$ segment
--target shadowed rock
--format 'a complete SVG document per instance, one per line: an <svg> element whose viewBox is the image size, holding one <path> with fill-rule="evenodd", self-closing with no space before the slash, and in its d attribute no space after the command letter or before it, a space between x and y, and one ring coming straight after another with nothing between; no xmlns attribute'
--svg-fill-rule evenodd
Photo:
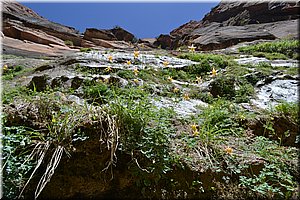
<svg viewBox="0 0 300 200"><path fill-rule="evenodd" d="M170 35L176 38L172 42L174 48L186 45L190 45L192 43L204 50L209 50L225 48L241 42L258 40L259 39L268 39L283 38L287 37L296 38L298 37L299 12L299 3L289 2L222 2L217 6L200 21L191 21L170 32Z"/></svg>
<svg viewBox="0 0 300 200"><path fill-rule="evenodd" d="M49 76L45 75L41 75L43 76L34 76L30 82L28 86L29 89L39 92L44 91L49 85Z"/></svg>

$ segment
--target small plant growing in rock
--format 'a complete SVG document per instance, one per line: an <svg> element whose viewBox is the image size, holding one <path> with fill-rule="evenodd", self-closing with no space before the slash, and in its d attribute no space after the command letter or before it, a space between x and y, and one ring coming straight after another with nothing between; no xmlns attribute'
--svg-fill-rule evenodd
<svg viewBox="0 0 300 200"><path fill-rule="evenodd" d="M89 52L93 50L90 48L80 48L80 52Z"/></svg>
<svg viewBox="0 0 300 200"><path fill-rule="evenodd" d="M74 46L73 41L67 40L63 42L66 44L64 45L70 46Z"/></svg>

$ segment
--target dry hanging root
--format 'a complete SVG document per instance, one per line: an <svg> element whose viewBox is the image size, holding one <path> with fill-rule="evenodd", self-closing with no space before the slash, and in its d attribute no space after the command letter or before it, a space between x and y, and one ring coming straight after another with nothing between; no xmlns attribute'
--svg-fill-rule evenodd
<svg viewBox="0 0 300 200"><path fill-rule="evenodd" d="M106 138L107 136L107 147L109 151L110 149L110 161L109 159L107 166L101 171L105 171L106 170L113 165L115 165L117 159L116 154L116 152L119 140L119 130L114 116L111 117L109 114L105 113L106 115L105 114L106 121L108 125L108 128L106 132L107 133ZM112 176L111 181L113 178L112 168L111 171Z"/></svg>

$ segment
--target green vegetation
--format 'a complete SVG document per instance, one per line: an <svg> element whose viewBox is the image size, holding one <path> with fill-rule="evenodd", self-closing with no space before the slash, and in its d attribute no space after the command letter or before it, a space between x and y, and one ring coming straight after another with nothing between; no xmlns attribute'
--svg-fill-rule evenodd
<svg viewBox="0 0 300 200"><path fill-rule="evenodd" d="M30 70L27 69L26 71L23 66L19 66L20 65L16 66L10 66L6 68L8 69L3 69L3 80L12 80L14 77L19 76Z"/></svg>
<svg viewBox="0 0 300 200"><path fill-rule="evenodd" d="M3 144L2 152L2 156L3 160L2 167L3 177L4 175L3 183L4 197L11 199L15 199L19 194L25 182L28 178L28 174L33 168L36 162L32 161L26 162L30 156L31 147L30 147L35 139L39 138L40 133L31 129L21 126L15 126L11 127L3 127L2 131L3 131L4 135L2 139L2 146Z"/></svg>
<svg viewBox="0 0 300 200"><path fill-rule="evenodd" d="M25 87L23 86L17 86L19 87L10 88L6 88L3 90L2 99L2 103L4 104L8 104L12 102L13 102L14 98L17 97L26 98L29 94L30 96L31 91Z"/></svg>
<svg viewBox="0 0 300 200"><path fill-rule="evenodd" d="M128 184L132 184L138 194L145 198L159 199L188 198L198 199L218 196L221 192L224 199L230 199L232 192L242 194L236 198L291 198L296 192L298 172L296 158L298 151L295 147L286 145L276 129L275 118L285 119L294 124L298 124L298 104L283 102L267 112L255 109L245 109L241 103L248 102L254 93L254 86L260 80L280 70L292 75L297 72L295 68L273 67L265 62L258 65L237 65L230 56L209 54L187 53L180 56L200 63L186 67L175 69L167 67L159 68L148 66L135 72L131 69L117 69L112 67L91 69L78 64L74 66L75 72L86 77L77 89L65 87L48 88L40 92L34 87L30 90L27 86L4 87L2 99L5 110L2 120L4 136L1 138L4 146L3 151L4 197L9 198L16 198L32 184L27 185L30 181L37 182L35 197L40 194L45 184L50 180L59 164L69 159L73 159L72 155L78 155L74 147L88 145L97 147L102 144L104 151L92 153L100 153L104 156L99 164L99 174L96 170L97 178L111 173L113 178L116 165L120 165L126 172L126 178L133 177ZM200 99L208 104L196 107L195 114L182 116L170 108L157 108L151 101L159 101L160 97L171 99L175 106L179 103L186 105ZM14 67L6 69L4 77L10 75L14 78L24 72L23 68ZM90 155L84 147L80 159L90 160ZM261 119L260 124L254 126L250 122ZM83 104L74 103L78 99L85 100ZM81 52L87 52L92 49L84 48ZM69 99L71 93L75 101ZM127 84L120 83L124 78ZM126 155L129 159L122 160ZM268 137L267 132L274 137ZM118 176L123 171L117 171Z"/></svg>
<svg viewBox="0 0 300 200"><path fill-rule="evenodd" d="M65 43L64 44L68 46L74 46L73 41L67 40L63 42Z"/></svg>
<svg viewBox="0 0 300 200"><path fill-rule="evenodd" d="M266 42L261 43L254 45L252 45L244 47L240 47L239 50L241 52L250 53L257 56L261 56L265 57L269 59L285 59L290 58L295 59L299 59L299 40L278 40L280 41Z"/></svg>
<svg viewBox="0 0 300 200"><path fill-rule="evenodd" d="M298 124L299 116L299 105L296 103L281 102L281 103L275 106L275 112L279 113L279 114L288 118L296 124Z"/></svg>
<svg viewBox="0 0 300 200"><path fill-rule="evenodd" d="M131 171L138 177L136 181L137 186L144 192L142 192L145 196L153 195L152 191L158 188L157 183L167 178L166 173L172 170L170 166L172 163L173 157L169 154L170 136L174 130L172 123L171 124L174 114L171 110L163 109L157 110L150 104L148 98L142 97L137 101L135 100L137 96L136 92L131 90L129 93L124 93L121 95L117 95L112 105L111 103L112 114L117 116L117 121L120 127L122 134L120 141L120 149L133 155L134 155L133 159L136 165L132 166ZM140 152L136 156L134 152ZM123 98L125 94L127 98Z"/></svg>
<svg viewBox="0 0 300 200"><path fill-rule="evenodd" d="M93 50L90 48L80 48L80 52L89 52Z"/></svg>
<svg viewBox="0 0 300 200"><path fill-rule="evenodd" d="M273 52L274 53L262 52L252 52L252 55L258 57L264 57L270 60L274 60L279 59L285 60L290 59L287 56L281 53Z"/></svg>
<svg viewBox="0 0 300 200"><path fill-rule="evenodd" d="M234 64L234 62L232 59L232 57L223 55L208 54L192 53L186 53L179 55L179 58L188 59L193 61L200 62L200 64L198 65L194 65L187 70L191 73L198 74L209 72L213 69L211 68L214 67L216 69L223 69Z"/></svg>
<svg viewBox="0 0 300 200"><path fill-rule="evenodd" d="M294 178L291 174L297 173L297 168L295 163L291 165L290 160L293 160L294 156L297 156L297 149L291 149L287 150L283 147L281 147L275 142L271 141L264 137L260 136L256 137L252 147L249 147L260 156L267 161L268 164L265 165L258 175L254 175L248 174L248 176L240 176L240 185L245 188L247 188L254 192L258 193L260 197L265 198L273 198L271 199L286 198L286 199L291 198L297 186L294 180ZM280 157L277 156L280 155Z"/></svg>
<svg viewBox="0 0 300 200"><path fill-rule="evenodd" d="M238 107L234 104L228 101L224 100L220 98L215 101L208 107L203 109L203 110L200 116L199 114L196 119L197 119L197 123L201 128L199 134L203 136L206 136L206 134L210 134L212 131L210 130L214 130L215 131L214 136L220 135L218 136L233 135L239 137L243 132L241 128L239 123L240 117L243 113L239 107Z"/></svg>

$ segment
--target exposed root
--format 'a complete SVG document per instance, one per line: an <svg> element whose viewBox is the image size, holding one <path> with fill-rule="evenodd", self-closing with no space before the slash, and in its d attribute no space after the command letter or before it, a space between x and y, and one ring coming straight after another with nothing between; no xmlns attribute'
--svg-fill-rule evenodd
<svg viewBox="0 0 300 200"><path fill-rule="evenodd" d="M45 172L41 178L37 186L35 193L35 198L36 200L48 182L50 182L51 177L53 176L54 172L58 165L61 159L63 154L64 148L63 146L58 146L55 150L49 163L48 164Z"/></svg>
<svg viewBox="0 0 300 200"><path fill-rule="evenodd" d="M30 155L30 159L31 158L35 155L39 158L36 166L34 170L29 178L26 183L19 195L18 198L19 200L21 197L21 196L25 189L28 184L32 178L36 171L38 169L42 162L50 146L50 141L48 141L44 144L40 143L37 144ZM28 158L27 162L29 160ZM23 164L25 164L24 162Z"/></svg>

